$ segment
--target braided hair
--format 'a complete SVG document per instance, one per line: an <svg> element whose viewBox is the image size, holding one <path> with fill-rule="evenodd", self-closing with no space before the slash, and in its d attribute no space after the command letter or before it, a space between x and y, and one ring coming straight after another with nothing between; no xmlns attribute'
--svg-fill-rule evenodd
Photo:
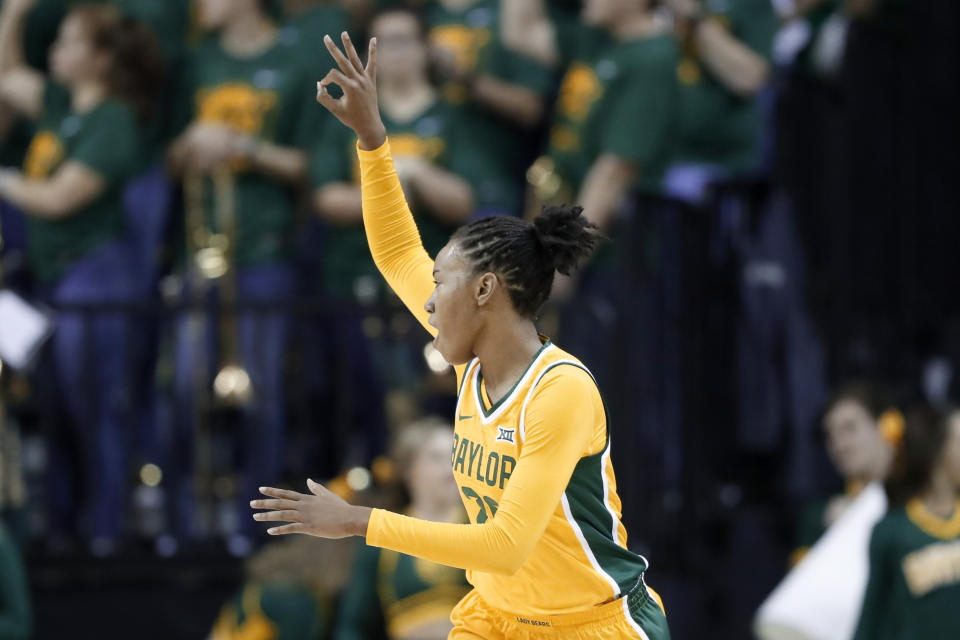
<svg viewBox="0 0 960 640"><path fill-rule="evenodd" d="M592 255L603 237L596 226L584 217L580 206L561 205L545 207L532 223L518 218L495 216L478 220L460 228L450 239L457 243L476 273L495 272L503 279L515 310L523 317L534 318L551 293L555 271L568 276Z"/></svg>

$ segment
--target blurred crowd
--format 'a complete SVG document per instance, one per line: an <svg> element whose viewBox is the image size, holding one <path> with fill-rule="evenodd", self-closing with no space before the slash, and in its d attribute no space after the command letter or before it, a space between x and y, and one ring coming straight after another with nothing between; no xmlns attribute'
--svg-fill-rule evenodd
<svg viewBox="0 0 960 640"><path fill-rule="evenodd" d="M248 557L264 541L247 503L262 485L300 484L308 476L358 499L401 478L408 486L407 502L433 518L457 518L443 499L416 497L443 484L428 469L418 481L396 471L415 466L407 433L416 431L422 456L441 428L416 422L421 415L451 415L455 390L444 359L434 352L377 272L365 243L355 137L314 101L317 84L333 66L323 36L348 31L357 43L377 37L378 92L395 164L428 252L435 255L459 224L488 215L529 216L547 203L575 202L612 240L576 278L559 278L540 325L592 369L610 405L625 516L635 544L679 569L696 558L679 548L693 536L722 540L732 568L746 553L773 559L774 575L784 567L775 552L782 523L792 519L769 504L789 506L826 494L837 482L818 439L830 387L852 375L869 374L940 402L950 398L959 344L944 327L955 327L960 310L938 278L960 266L956 252L943 251L957 223L941 216L960 201L938 178L947 176L957 157L944 153L937 142L955 132L955 83L923 83L909 71L936 58L944 77L960 77L945 51L956 30L900 0L0 0L0 284L51 324L31 341L20 323L0 316L0 344L25 343L29 358L0 370L0 505L11 538L34 543L44 554L82 551L106 558L145 540L157 555L173 556L208 540L222 540L227 552ZM337 620L353 620L358 629L337 637L369 637L364 611L379 596L389 637L406 637L405 625L463 587L461 577L361 549ZM271 599L284 603L297 600L282 584L276 596L254 579L218 621L213 637L229 637ZM763 578L741 577L747 605L707 593L720 577L683 596L737 616L737 606L756 606L752 592L770 588ZM849 492L878 477L885 449L871 446L876 459L838 464ZM803 548L843 509L842 498L804 517ZM261 573L304 573L296 552L270 552ZM414 615L397 604L423 591L444 595ZM922 23L931 33L929 41L911 40L907 26ZM332 610L292 625L330 625ZM860 72L878 55L883 70L867 78ZM759 546L755 531L773 531L774 542ZM721 514L741 507L746 516L735 523ZM384 581L384 562L397 572L393 584ZM891 156L924 168L905 170Z"/></svg>

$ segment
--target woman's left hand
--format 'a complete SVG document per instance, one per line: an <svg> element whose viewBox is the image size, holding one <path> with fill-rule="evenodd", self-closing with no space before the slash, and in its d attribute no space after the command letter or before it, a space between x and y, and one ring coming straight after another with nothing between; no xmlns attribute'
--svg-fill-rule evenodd
<svg viewBox="0 0 960 640"><path fill-rule="evenodd" d="M371 509L357 506L351 505L318 483L308 479L307 484L309 494L269 487L261 487L260 492L272 499L253 500L250 504L252 508L267 510L253 515L254 520L265 522L287 522L287 524L270 528L267 532L272 535L280 535L292 533L301 533L324 538L340 538L358 535L366 535Z"/></svg>

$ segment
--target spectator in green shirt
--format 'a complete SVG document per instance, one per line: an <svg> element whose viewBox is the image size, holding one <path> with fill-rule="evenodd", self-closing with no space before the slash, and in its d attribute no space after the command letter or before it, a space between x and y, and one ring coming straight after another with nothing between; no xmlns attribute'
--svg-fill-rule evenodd
<svg viewBox="0 0 960 640"><path fill-rule="evenodd" d="M21 41L25 16L34 5L34 0L7 0L0 15L0 98L35 120L37 132L28 149L22 172L5 170L0 175L0 196L27 213L28 261L42 298L55 305L127 302L137 295L134 258L125 237L122 192L143 154L141 127L152 107L161 64L157 45L150 34L109 6L90 6L74 9L63 22L51 55L51 80L23 64ZM86 477L83 489L89 494L91 547L97 553L110 553L120 532L127 473L126 428L129 418L128 369L129 320L117 313L100 313L91 319L75 312L59 313L52 351L56 378L71 423L77 430ZM48 476L59 504L70 503L70 469L55 464ZM53 529L73 529L67 510L53 512Z"/></svg>
<svg viewBox="0 0 960 640"><path fill-rule="evenodd" d="M951 640L960 636L960 520L960 410L925 407L908 413L902 446L898 452L888 486L889 512L874 526L869 545L869 579L854 640Z"/></svg>
<svg viewBox="0 0 960 640"><path fill-rule="evenodd" d="M678 51L665 24L656 18L648 3L625 0L588 0L583 11L584 24L561 30L548 16L541 0L505 0L504 5L512 8L511 28L504 35L509 46L545 62L560 63L562 54L569 62L561 82L547 154L531 171L537 201L573 200L584 207L584 214L602 229L609 229L618 207L632 188L639 187L656 193L667 160L672 153L676 137L678 97L674 77Z"/></svg>
<svg viewBox="0 0 960 640"><path fill-rule="evenodd" d="M144 291L150 294L155 293L161 268L167 256L166 237L169 226L172 195L172 186L163 166L163 150L172 135L175 93L169 90L184 67L190 0L40 0L32 18L34 22L56 20L58 7L60 16L69 8L110 4L125 16L139 22L154 35L161 46L166 74L157 88L159 98L154 114L144 132L144 153L124 196L128 206L126 223L139 261L138 278ZM146 335L152 330L145 321L138 329ZM136 383L137 388L150 387L149 381ZM153 372L148 366L143 375L148 376ZM30 38L28 21L26 39Z"/></svg>
<svg viewBox="0 0 960 640"><path fill-rule="evenodd" d="M290 242L294 229L295 195L307 176L307 149L316 139L315 77L304 65L297 49L279 39L279 31L265 0L197 0L199 24L210 33L189 56L188 73L180 89L183 129L168 149L168 165L175 176L197 181L204 196L198 196L202 220L191 220L187 235L191 242L201 239L200 249L224 250L214 239L232 228L224 258L238 303L278 303L292 298L296 290L294 272L290 262ZM246 504L266 476L279 480L285 419L284 406L283 360L290 320L281 310L241 311L236 323L237 357L252 379L254 401L245 408L241 431L246 461L237 498L240 528L227 539L232 551L241 555L251 549ZM198 394L209 390L214 374L210 360L200 356L214 345L215 324L197 330L185 317L178 324L175 382L178 415L175 421L180 432L175 477L183 480L175 490L180 536L191 536L192 511L188 473L192 466L184 456L190 451ZM222 219L213 203L213 175L225 176L233 185L216 199L232 201L232 223ZM208 271L206 276L194 277L187 289L194 293L217 275ZM205 385L195 384L201 370ZM188 267L188 277L197 274Z"/></svg>
<svg viewBox="0 0 960 640"><path fill-rule="evenodd" d="M799 522L795 548L790 559L791 566L797 564L833 523L841 517L847 508L865 487L874 482L882 482L888 474L895 446L902 433L902 416L890 406L876 383L865 381L854 381L841 386L828 403L824 414L823 427L828 453L833 464L844 483L844 492L824 500L818 500L806 506Z"/></svg>
<svg viewBox="0 0 960 640"><path fill-rule="evenodd" d="M339 458L343 464L366 464L380 451L384 421L382 399L383 380L405 385L396 367L387 367L373 357L374 346L363 330L364 307L389 300L387 287L370 256L362 221L361 196L355 134L338 122L333 122L312 154L311 171L314 207L323 225L323 247L320 260L322 292L339 311L318 329L321 351L328 355L310 359L314 366L343 373L319 377L344 389L336 397L349 400L349 433L339 433L340 445L352 447ZM443 247L452 232L469 218L475 207L474 193L461 168L472 149L461 140L452 108L441 100L428 78L428 48L424 28L415 12L405 9L387 9L373 15L370 33L379 40L378 91L384 122L394 150L396 166L419 227L426 250L433 256ZM408 354L408 345L401 345L406 361L420 362L418 354Z"/></svg>
<svg viewBox="0 0 960 640"><path fill-rule="evenodd" d="M670 194L695 203L702 202L706 188L710 183L758 170L761 162L761 137L764 127L764 120L757 98L769 78L771 48L778 21L770 0L707 0L665 0L675 18L677 37L683 51L676 70L680 86L680 115L679 144L665 185Z"/></svg>
<svg viewBox="0 0 960 640"><path fill-rule="evenodd" d="M475 189L478 213L518 215L522 208L522 188L519 178L532 158L526 150L531 146L530 131L541 122L544 111L544 98L553 83L548 70L526 56L507 50L501 39L501 16L498 0L433 0L425 5L425 14L436 65L443 80L443 98L455 106L473 150L465 174Z"/></svg>

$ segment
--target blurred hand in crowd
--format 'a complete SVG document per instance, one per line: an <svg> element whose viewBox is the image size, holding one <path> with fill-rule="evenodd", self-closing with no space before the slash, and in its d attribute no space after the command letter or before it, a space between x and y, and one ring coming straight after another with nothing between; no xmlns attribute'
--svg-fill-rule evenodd
<svg viewBox="0 0 960 640"><path fill-rule="evenodd" d="M186 163L192 170L204 173L210 172L231 158L236 153L237 145L237 132L222 124L196 122L191 125L187 131L185 140L188 152L186 158Z"/></svg>
<svg viewBox="0 0 960 640"><path fill-rule="evenodd" d="M469 81L472 75L471 71L462 65L458 63L456 52L446 47L436 44L432 44L430 50L430 58L432 66L442 81L465 83Z"/></svg>
<svg viewBox="0 0 960 640"><path fill-rule="evenodd" d="M394 163L397 174L408 201L414 196L414 184L423 173L427 161L419 156L408 154L399 154L394 156Z"/></svg>

